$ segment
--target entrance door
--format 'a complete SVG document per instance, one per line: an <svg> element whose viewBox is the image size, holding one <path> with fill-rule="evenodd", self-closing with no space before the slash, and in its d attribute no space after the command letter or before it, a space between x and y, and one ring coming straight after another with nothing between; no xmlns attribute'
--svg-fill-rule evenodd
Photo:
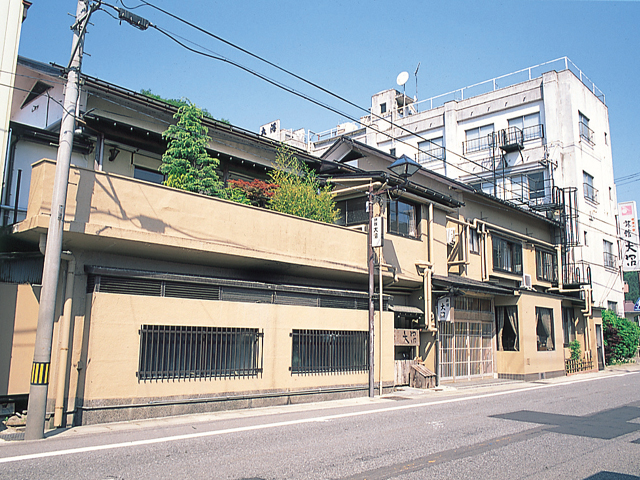
<svg viewBox="0 0 640 480"><path fill-rule="evenodd" d="M492 345L493 329L492 323L464 321L457 321L453 323L447 322L440 322L439 326L440 332L440 375L442 379L466 379L493 374L493 349Z"/></svg>

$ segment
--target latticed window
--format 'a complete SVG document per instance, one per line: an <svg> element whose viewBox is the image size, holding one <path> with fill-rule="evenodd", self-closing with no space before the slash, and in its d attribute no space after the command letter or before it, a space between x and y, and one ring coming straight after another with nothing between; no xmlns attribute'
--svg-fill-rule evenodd
<svg viewBox="0 0 640 480"><path fill-rule="evenodd" d="M291 371L298 374L313 373L330 373L367 371L369 367L368 351L369 345L369 333L365 331L340 331L318 330L292 330L292 362Z"/></svg>
<svg viewBox="0 0 640 480"><path fill-rule="evenodd" d="M513 242L497 237L493 237L493 266L494 270L499 270L516 274L522 274L522 245L519 243Z"/></svg>

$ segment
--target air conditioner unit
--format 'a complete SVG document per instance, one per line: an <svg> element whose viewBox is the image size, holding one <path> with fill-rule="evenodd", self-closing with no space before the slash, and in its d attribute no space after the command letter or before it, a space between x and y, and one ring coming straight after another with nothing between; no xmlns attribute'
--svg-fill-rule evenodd
<svg viewBox="0 0 640 480"><path fill-rule="evenodd" d="M453 245L455 244L456 230L455 228L448 228L446 229L447 237L447 242L449 245Z"/></svg>
<svg viewBox="0 0 640 480"><path fill-rule="evenodd" d="M531 275L527 274L523 274L522 283L521 282L521 287L526 289L529 290L533 289L532 284L532 279Z"/></svg>

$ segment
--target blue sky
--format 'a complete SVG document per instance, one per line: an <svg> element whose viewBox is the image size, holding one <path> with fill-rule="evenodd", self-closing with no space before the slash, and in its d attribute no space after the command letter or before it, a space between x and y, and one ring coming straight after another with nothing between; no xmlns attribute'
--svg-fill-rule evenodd
<svg viewBox="0 0 640 480"><path fill-rule="evenodd" d="M396 86L396 75L405 70L411 73L406 92L413 97L415 90L414 70L419 62L418 97L423 99L567 55L605 94L609 112L615 178L640 172L640 86L640 2L578 1L362 1L274 1L150 0L150 2L304 77L368 109L372 93ZM324 131L345 120L337 115L280 90L232 66L190 53L153 29L141 32L102 13L94 14L85 46L84 72L132 90L148 89L167 98L185 97L222 119L255 132L260 125L279 118L283 128L301 128ZM35 0L22 27L20 54L43 62L68 63L71 45L70 24L77 5L74 0ZM217 41L183 25L148 6L132 10L158 26L308 94L357 118L363 113L278 72ZM640 181L618 187L618 201L636 200L640 206ZM137 0L123 0L129 8L140 4Z"/></svg>

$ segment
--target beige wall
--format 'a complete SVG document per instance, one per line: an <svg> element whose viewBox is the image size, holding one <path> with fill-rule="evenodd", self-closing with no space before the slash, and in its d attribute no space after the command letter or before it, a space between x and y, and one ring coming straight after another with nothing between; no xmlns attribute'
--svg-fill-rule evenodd
<svg viewBox="0 0 640 480"><path fill-rule="evenodd" d="M0 341L0 395L20 395L29 393L30 373L33 355L38 313L40 286L20 285L5 283L0 283L0 296L2 307L0 311L0 330L2 334Z"/></svg>
<svg viewBox="0 0 640 480"><path fill-rule="evenodd" d="M86 374L82 396L85 400L128 399L185 395L215 394L263 391L292 391L327 386L367 384L369 373L321 375L292 375L289 369L291 365L291 329L368 330L368 317L365 311L278 305L147 297L96 293L89 299L91 304L91 332L88 340ZM139 329L142 324L179 325L258 328L264 331L264 373L256 378L238 379L219 378L211 380L179 381L154 381L138 382L136 375L139 358ZM382 379L384 383L393 382L393 314L386 311L383 315L382 332L376 335L377 349L382 358ZM376 380L380 378L379 363L376 367ZM378 343L381 339L382 349Z"/></svg>

